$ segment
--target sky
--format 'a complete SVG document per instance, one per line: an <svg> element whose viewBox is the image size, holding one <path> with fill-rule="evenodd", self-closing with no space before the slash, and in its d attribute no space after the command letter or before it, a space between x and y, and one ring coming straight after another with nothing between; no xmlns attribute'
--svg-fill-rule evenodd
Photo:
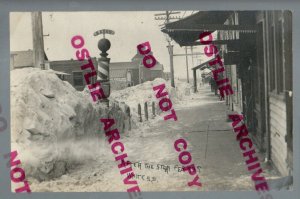
<svg viewBox="0 0 300 199"><path fill-rule="evenodd" d="M164 71L170 71L170 60L167 48L166 36L160 30L160 25L165 21L159 20L155 20L154 14L162 12L158 11L137 11L119 12L112 11L108 12L42 12L43 28L44 35L50 35L44 37L44 43L45 51L50 61L59 60L65 60L76 59L75 55L75 51L70 42L72 37L76 35L81 35L85 40L85 47L89 50L91 57L100 57L100 52L97 46L98 40L102 38L102 35L97 36L93 36L94 32L101 29L110 29L115 31L115 35L106 35L106 38L110 40L111 44L111 48L107 53L112 62L124 62L131 61L131 58L137 53L136 47L138 44L149 41L154 55L159 62L164 65ZM10 51L19 51L32 49L32 37L31 16L30 12L12 12L10 15ZM185 56L176 56L174 59L174 70L175 77L186 78L186 60ZM189 64L189 69L199 64L207 60L204 56L193 57L189 56L188 62ZM174 54L185 54L185 49L173 41L174 49ZM193 13L191 11L182 11L177 16L185 17ZM194 53L203 52L203 46L198 46L193 49ZM189 76L192 77L192 71L189 70Z"/></svg>

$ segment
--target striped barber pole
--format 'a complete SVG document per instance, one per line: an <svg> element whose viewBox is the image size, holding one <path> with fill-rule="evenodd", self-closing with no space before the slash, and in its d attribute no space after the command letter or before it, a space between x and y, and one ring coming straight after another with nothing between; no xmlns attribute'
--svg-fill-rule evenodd
<svg viewBox="0 0 300 199"><path fill-rule="evenodd" d="M100 60L98 62L98 71L97 80L99 81L104 80L108 80L109 74L109 65L108 61L104 61Z"/></svg>

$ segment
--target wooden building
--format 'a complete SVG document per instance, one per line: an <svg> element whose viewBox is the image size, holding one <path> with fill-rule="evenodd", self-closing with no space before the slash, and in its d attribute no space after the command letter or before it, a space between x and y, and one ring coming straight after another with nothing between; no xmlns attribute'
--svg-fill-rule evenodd
<svg viewBox="0 0 300 199"><path fill-rule="evenodd" d="M21 68L30 67L35 67L34 62L34 50L30 49L26 51L11 51L10 54L10 70ZM45 60L47 61L48 59L46 53L44 52L43 62L42 66L44 67ZM38 67L42 69L44 68L40 67Z"/></svg>
<svg viewBox="0 0 300 199"><path fill-rule="evenodd" d="M139 82L139 72L137 64L136 64L132 62L113 62L115 63L110 63L110 79L111 85L113 89L118 90L123 89L129 86L133 86L138 84Z"/></svg>
<svg viewBox="0 0 300 199"><path fill-rule="evenodd" d="M26 51L14 51L10 52L10 70L16 69L19 68L32 67L34 66L33 61L33 52L32 50L28 50Z"/></svg>
<svg viewBox="0 0 300 199"><path fill-rule="evenodd" d="M292 175L293 167L293 138L292 73L292 16L291 11L206 11L197 13L178 21L166 24L162 31L171 37L181 46L185 46L202 45L199 41L199 36L203 31L217 32L217 36L212 43L217 45L225 66L225 74L230 80L235 94L225 98L229 109L234 110L243 114L251 136L256 143L260 151L264 153L267 160L275 166L282 175ZM205 64L193 68L194 73L199 69L206 66ZM197 85L195 74L194 76L194 84Z"/></svg>
<svg viewBox="0 0 300 199"><path fill-rule="evenodd" d="M146 69L142 64L142 56L137 54L132 58L131 62L114 62L109 64L110 72L110 82L112 90L118 90L123 89L130 86L133 86L146 81L151 81L157 78L163 78L163 66L158 62L154 67L150 69ZM84 71L81 70L81 66L88 63L87 60L81 61L71 59L71 60L50 61L46 61L45 64L46 69L51 69L60 72L58 75L62 79L69 82L72 85L78 90L82 91L86 85L84 78ZM95 67L97 67L98 63L96 58L92 58L92 61Z"/></svg>
<svg viewBox="0 0 300 199"><path fill-rule="evenodd" d="M255 73L258 78L255 91L258 99L256 100L255 107L256 112L260 115L263 123L261 128L258 123L257 127L269 132L267 140L268 140L267 144L269 145L269 157L274 163L281 173L287 174L291 174L293 167L293 160L292 156L293 148L293 127L293 112L292 95L293 97L292 80L292 13L289 11L262 11L256 13L255 20L258 30L256 39L257 45L257 56ZM263 105L267 108L262 108Z"/></svg>
<svg viewBox="0 0 300 199"><path fill-rule="evenodd" d="M67 74L65 75L59 75L59 76L62 80L67 81L77 90L82 91L86 85L84 78L84 71L81 70L81 66L88 63L88 61L87 60L81 61L71 59L71 60L48 61L45 64L46 69L51 69L55 71L61 72ZM95 67L97 64L96 58L92 58L92 61Z"/></svg>
<svg viewBox="0 0 300 199"><path fill-rule="evenodd" d="M161 64L157 61L156 65L150 69L145 67L144 66L142 63L143 57L138 51L135 56L132 59L132 63L133 63L137 66L136 70L137 69L139 73L138 78L139 76L138 82L135 82L134 86L135 85L139 83L142 83L146 81L151 81L155 79L156 78L164 78L164 74L163 69L164 71L163 65ZM152 54L152 52L149 53Z"/></svg>

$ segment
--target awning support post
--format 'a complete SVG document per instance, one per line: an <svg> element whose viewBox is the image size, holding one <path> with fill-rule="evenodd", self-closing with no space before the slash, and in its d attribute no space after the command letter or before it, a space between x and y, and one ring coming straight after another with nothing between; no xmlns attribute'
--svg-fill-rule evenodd
<svg viewBox="0 0 300 199"><path fill-rule="evenodd" d="M193 70L193 74L194 84L194 93L198 92L197 91L197 83L196 70Z"/></svg>

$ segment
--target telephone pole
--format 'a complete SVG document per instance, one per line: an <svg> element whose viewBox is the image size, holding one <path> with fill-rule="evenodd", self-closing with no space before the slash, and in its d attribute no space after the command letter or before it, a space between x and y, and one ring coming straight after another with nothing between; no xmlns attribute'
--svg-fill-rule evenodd
<svg viewBox="0 0 300 199"><path fill-rule="evenodd" d="M186 59L186 63L187 77L187 83L189 83L189 70L188 67L189 69L188 65L188 61L187 50L187 46L185 46L185 51Z"/></svg>
<svg viewBox="0 0 300 199"><path fill-rule="evenodd" d="M193 60L194 56L193 49L195 47L191 46L190 45L192 57L192 67L194 67L194 58Z"/></svg>
<svg viewBox="0 0 300 199"><path fill-rule="evenodd" d="M171 15L175 14L179 14L180 12L165 11L167 12L163 13L155 14L155 20L165 20L164 24L165 24L169 23L171 19L180 19L180 17L171 17ZM170 57L170 63L171 79L171 86L174 87L175 87L174 77L174 73L173 58L173 45L171 45L171 40L169 39L167 39L168 45L169 46L167 46ZM156 17L158 16L166 16L164 17Z"/></svg>
<svg viewBox="0 0 300 199"><path fill-rule="evenodd" d="M192 60L192 69L194 66L194 57L193 48L195 47L191 46L190 45L191 51L192 56L191 54ZM197 72L196 74L196 79L197 77ZM195 72L196 72L196 71L195 70Z"/></svg>
<svg viewBox="0 0 300 199"><path fill-rule="evenodd" d="M44 69L45 57L44 46L44 42L43 37L44 37L43 33L42 14L40 11L38 12L33 12L31 13L32 25L33 46L33 63L34 67Z"/></svg>

